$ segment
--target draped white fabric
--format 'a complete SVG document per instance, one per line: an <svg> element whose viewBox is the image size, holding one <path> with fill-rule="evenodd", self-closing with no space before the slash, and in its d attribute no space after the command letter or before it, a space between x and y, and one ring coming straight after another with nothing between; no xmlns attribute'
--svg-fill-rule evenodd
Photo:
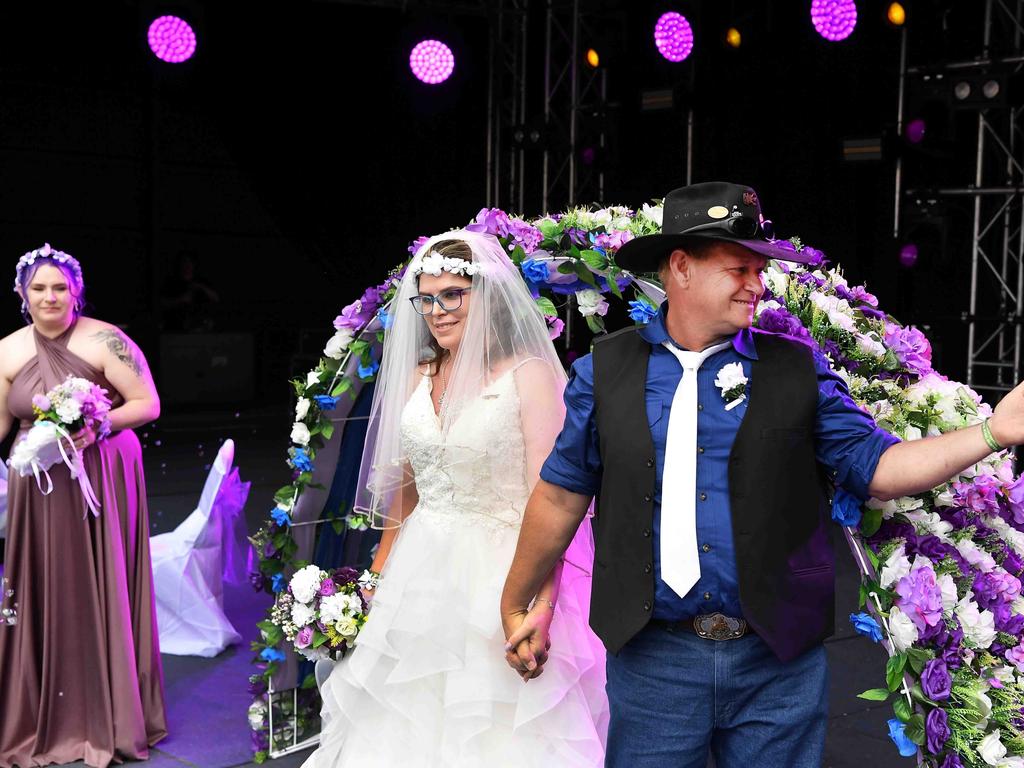
<svg viewBox="0 0 1024 768"><path fill-rule="evenodd" d="M212 657L242 639L223 612L223 585L225 579L237 581L239 569L244 569L248 547L243 511L250 485L240 481L237 469L232 470L234 442L226 439L211 468L197 507L174 531L150 538L161 651L168 654Z"/></svg>

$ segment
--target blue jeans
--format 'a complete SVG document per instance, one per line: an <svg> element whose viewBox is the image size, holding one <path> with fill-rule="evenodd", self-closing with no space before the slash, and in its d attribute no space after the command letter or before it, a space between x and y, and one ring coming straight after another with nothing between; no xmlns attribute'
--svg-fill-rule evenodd
<svg viewBox="0 0 1024 768"><path fill-rule="evenodd" d="M650 625L628 643L617 656L607 656L607 687L611 716L605 768L706 768L709 751L714 757L717 768L819 768L824 747L827 707L828 673L824 646L818 646L791 662L781 663L756 634L724 642L703 639L692 633Z"/></svg>

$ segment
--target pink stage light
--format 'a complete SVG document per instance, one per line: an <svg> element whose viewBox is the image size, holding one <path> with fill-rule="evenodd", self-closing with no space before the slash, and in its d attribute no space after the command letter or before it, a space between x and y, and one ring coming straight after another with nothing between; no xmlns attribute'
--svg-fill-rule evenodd
<svg viewBox="0 0 1024 768"><path fill-rule="evenodd" d="M432 85L438 84L448 79L454 70L455 62L454 54L446 44L438 40L428 39L420 42L413 48L410 54L409 65L414 76L422 82Z"/></svg>
<svg viewBox="0 0 1024 768"><path fill-rule="evenodd" d="M825 39L834 42L846 39L854 30L857 20L857 10L855 0L812 0L811 9L811 20L817 32Z"/></svg>
<svg viewBox="0 0 1024 768"><path fill-rule="evenodd" d="M191 26L184 20L176 16L166 15L157 18L150 24L147 35L149 47L157 58L169 63L181 63L191 58L196 49L196 36Z"/></svg>
<svg viewBox="0 0 1024 768"><path fill-rule="evenodd" d="M669 11L661 15L655 24L654 33L655 44L660 54L670 62L680 62L686 59L692 51L694 42L692 26L682 14L673 11Z"/></svg>
<svg viewBox="0 0 1024 768"><path fill-rule="evenodd" d="M904 130L904 134L908 142L912 144L919 144L924 140L926 133L926 124L923 119L917 118L907 122Z"/></svg>
<svg viewBox="0 0 1024 768"><path fill-rule="evenodd" d="M907 243L901 247L898 257L899 263L905 268L912 268L917 262L919 254L918 246L913 243Z"/></svg>

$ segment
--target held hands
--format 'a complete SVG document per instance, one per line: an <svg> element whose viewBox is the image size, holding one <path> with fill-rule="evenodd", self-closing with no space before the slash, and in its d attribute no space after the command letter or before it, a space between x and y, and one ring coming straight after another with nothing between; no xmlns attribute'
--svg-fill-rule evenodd
<svg viewBox="0 0 1024 768"><path fill-rule="evenodd" d="M97 434L92 426L86 426L77 432L71 435L71 439L76 449L81 452L93 444L97 441Z"/></svg>
<svg viewBox="0 0 1024 768"><path fill-rule="evenodd" d="M518 611L504 618L503 622L507 640L505 647L507 662L522 678L526 682L541 675L548 656L550 645L549 631L553 613L553 606L547 600L538 600L530 611Z"/></svg>

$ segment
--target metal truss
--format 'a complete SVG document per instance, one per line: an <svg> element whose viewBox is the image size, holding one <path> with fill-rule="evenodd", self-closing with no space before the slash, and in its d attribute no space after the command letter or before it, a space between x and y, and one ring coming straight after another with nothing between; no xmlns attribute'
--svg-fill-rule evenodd
<svg viewBox="0 0 1024 768"><path fill-rule="evenodd" d="M487 110L488 114L487 135L486 206L523 211L524 205L526 168L523 141L514 141L513 132L521 129L526 119L526 65L528 0L497 0L489 4L491 11Z"/></svg>
<svg viewBox="0 0 1024 768"><path fill-rule="evenodd" d="M604 176L601 155L606 145L607 73L604 67L594 68L583 66L583 41L595 39L592 28L599 14L583 9L581 0L547 0L545 26L544 117L547 133L542 166L542 211L571 206L579 202L602 201L604 196ZM582 161L580 151L585 148L594 153L590 163Z"/></svg>
<svg viewBox="0 0 1024 768"><path fill-rule="evenodd" d="M1021 378L1021 324L1024 307L1024 122L1024 106L1005 102L979 108L976 124L974 176L966 185L923 190L928 197L970 198L973 209L969 310L963 316L968 328L967 384L975 389L1001 393L1009 391ZM898 128L902 130L906 77L928 71L942 73L951 78L1011 75L1024 67L1024 0L984 0L984 21L980 55L973 61L946 63L931 67L906 68L904 35L901 62ZM897 163L894 235L899 233L902 166Z"/></svg>

